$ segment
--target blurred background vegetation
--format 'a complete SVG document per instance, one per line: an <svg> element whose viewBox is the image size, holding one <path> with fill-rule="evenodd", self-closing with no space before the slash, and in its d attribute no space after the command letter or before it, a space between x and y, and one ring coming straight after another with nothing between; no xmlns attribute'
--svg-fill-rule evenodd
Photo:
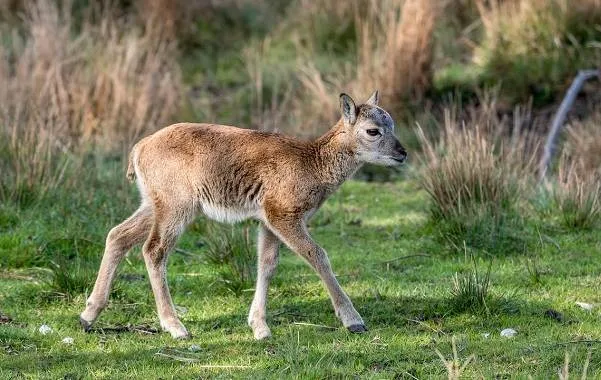
<svg viewBox="0 0 601 380"><path fill-rule="evenodd" d="M290 134L305 138L315 137L330 127L339 118L338 94L344 90L361 100L378 87L382 94L382 104L396 118L398 135L413 153L413 171L430 196L433 221L446 221L457 245L491 227L494 235L507 235L496 230L520 213L520 205L539 198L563 211L566 225L590 226L599 214L599 168L601 164L600 83L588 82L575 103L554 167L548 193L535 195L536 164L551 117L578 70L598 68L601 61L601 0L383 0L379 1L287 0L145 0L94 2L82 0L4 0L0 2L0 201L25 206L60 193L93 191L89 185L101 180L108 161L123 164L128 150L139 138L174 121L214 122ZM396 177L369 167L359 175L367 179Z"/></svg>

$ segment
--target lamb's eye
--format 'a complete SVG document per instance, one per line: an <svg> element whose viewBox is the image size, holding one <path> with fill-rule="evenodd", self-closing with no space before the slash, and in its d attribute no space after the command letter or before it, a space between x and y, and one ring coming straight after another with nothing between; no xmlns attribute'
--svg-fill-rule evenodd
<svg viewBox="0 0 601 380"><path fill-rule="evenodd" d="M371 136L375 136L380 135L380 133L378 129L370 129L366 130L366 133Z"/></svg>

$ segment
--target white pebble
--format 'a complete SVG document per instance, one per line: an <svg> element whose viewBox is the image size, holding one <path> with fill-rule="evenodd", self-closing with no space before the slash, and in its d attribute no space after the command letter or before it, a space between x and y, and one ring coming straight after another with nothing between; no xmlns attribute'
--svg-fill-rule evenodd
<svg viewBox="0 0 601 380"><path fill-rule="evenodd" d="M517 336L517 331L513 329L509 328L506 328L501 331L500 335L504 337L510 338L515 336L516 334Z"/></svg>
<svg viewBox="0 0 601 380"><path fill-rule="evenodd" d="M592 304L581 302L575 302L576 304L577 305L581 307L581 308L585 310L590 311L592 310L594 306Z"/></svg>
<svg viewBox="0 0 601 380"><path fill-rule="evenodd" d="M74 343L74 339L71 337L65 337L62 341L62 343L67 344L72 344Z"/></svg>
<svg viewBox="0 0 601 380"><path fill-rule="evenodd" d="M192 345L187 349L191 352L197 352L201 350L201 347L198 345L194 344Z"/></svg>
<svg viewBox="0 0 601 380"><path fill-rule="evenodd" d="M40 326L38 331L43 335L47 335L47 334L52 332L53 331L51 327L45 324L44 324Z"/></svg>
<svg viewBox="0 0 601 380"><path fill-rule="evenodd" d="M486 339L488 339L490 337L490 333L483 333L482 336Z"/></svg>

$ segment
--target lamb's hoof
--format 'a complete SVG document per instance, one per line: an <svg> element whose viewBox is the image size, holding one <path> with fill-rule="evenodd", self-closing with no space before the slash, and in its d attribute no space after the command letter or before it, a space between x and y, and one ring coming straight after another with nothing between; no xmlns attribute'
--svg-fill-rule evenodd
<svg viewBox="0 0 601 380"><path fill-rule="evenodd" d="M269 328L265 326L266 327L260 327L253 329L253 334L255 339L258 340L263 340L267 339L271 337L271 332Z"/></svg>
<svg viewBox="0 0 601 380"><path fill-rule="evenodd" d="M89 322L81 317L79 319L80 324L84 330L84 332L90 332L92 324L92 322Z"/></svg>
<svg viewBox="0 0 601 380"><path fill-rule="evenodd" d="M189 333L183 324L179 320L175 319L175 320L171 319L166 321L160 321L160 325L163 331L171 333L172 338L180 340L190 339L191 337Z"/></svg>
<svg viewBox="0 0 601 380"><path fill-rule="evenodd" d="M172 337L177 340L187 340L191 339L191 334L187 333L183 334L179 333L171 333Z"/></svg>
<svg viewBox="0 0 601 380"><path fill-rule="evenodd" d="M182 326L180 327L176 327L164 329L167 331L171 334L172 338L179 340L187 340L191 338L191 334L185 329L186 328Z"/></svg>
<svg viewBox="0 0 601 380"><path fill-rule="evenodd" d="M366 332L368 331L365 325L361 324L356 324L348 327L346 328L352 333L357 333L357 334Z"/></svg>

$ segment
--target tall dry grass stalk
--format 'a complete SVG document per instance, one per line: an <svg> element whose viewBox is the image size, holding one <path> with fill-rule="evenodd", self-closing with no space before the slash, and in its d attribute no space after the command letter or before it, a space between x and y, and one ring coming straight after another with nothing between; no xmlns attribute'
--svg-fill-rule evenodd
<svg viewBox="0 0 601 380"><path fill-rule="evenodd" d="M261 130L281 132L290 123L287 119L290 113L290 106L293 93L291 83L284 80L275 80L270 90L271 95L270 99L264 99L264 55L269 46L271 39L267 36L257 48L252 48L245 49L244 54L247 72L251 82L250 93L251 107L250 111L251 127L255 129ZM299 127L298 131L306 131ZM273 78L279 78L276 74Z"/></svg>
<svg viewBox="0 0 601 380"><path fill-rule="evenodd" d="M559 160L557 179L553 192L556 203L562 215L563 224L570 228L592 228L601 218L601 132L598 125L601 120L601 113L598 111L587 120L572 122L567 129L567 136L562 154Z"/></svg>
<svg viewBox="0 0 601 380"><path fill-rule="evenodd" d="M601 131L599 127L601 124L601 109L599 109L586 120L574 120L566 127L567 137L565 144L566 154L581 162L583 172L592 173L601 169Z"/></svg>
<svg viewBox="0 0 601 380"><path fill-rule="evenodd" d="M428 137L420 127L417 134L424 150L419 162L423 165L421 181L432 201L435 218L448 219L465 217L479 212L483 208L488 211L501 212L519 203L522 192L534 172L538 148L535 137L524 129L525 124L528 119L528 110L516 109L512 120L497 116L494 101L477 110L473 109L466 120L459 120L453 111L446 109L444 115L444 123L438 140Z"/></svg>
<svg viewBox="0 0 601 380"><path fill-rule="evenodd" d="M601 168L592 171L586 167L586 161L569 158L565 153L560 159L558 170L557 182L554 192L555 201L561 213L563 224L567 227L576 229L591 228L601 219Z"/></svg>
<svg viewBox="0 0 601 380"><path fill-rule="evenodd" d="M490 58L486 55L496 52L511 55L527 53L529 48L541 49L545 45L537 46L541 41L541 37L545 43L548 37L552 40L554 33L560 31L563 23L560 15L565 14L568 2L564 0L555 1L541 0L519 0L503 1L495 0L488 2L484 0L477 0L476 3L482 23L484 32L484 46L475 52L474 59L478 64L486 64ZM545 36L541 33L550 33L551 35ZM557 8L551 13L552 7ZM541 29L541 25L546 26Z"/></svg>
<svg viewBox="0 0 601 380"><path fill-rule="evenodd" d="M580 28L585 29L599 20L601 13L601 0L511 0L507 1L499 0L486 1L482 0L475 0L484 29L484 43L489 50L503 49L505 54L512 55L539 53L551 48L559 48L570 39L577 39L581 36L568 34L581 32ZM476 60L482 57L476 56Z"/></svg>
<svg viewBox="0 0 601 380"><path fill-rule="evenodd" d="M456 342L456 338L454 334L451 339L453 357L448 361L443 354L436 348L434 350L441 360L447 371L447 378L450 380L457 380L461 379L463 373L469 364L477 358L474 354L468 356L463 362L459 357Z"/></svg>
<svg viewBox="0 0 601 380"><path fill-rule="evenodd" d="M601 0L505 0L476 0L483 28L484 35L473 53L473 61L482 68L488 83L504 83L505 91L517 101L532 97L541 104L547 103L553 99L554 95L565 88L570 79L574 77L578 70L596 68L601 60L601 51L598 47L601 31L597 28L601 21Z"/></svg>
<svg viewBox="0 0 601 380"><path fill-rule="evenodd" d="M339 104L339 98L335 95L339 93L343 90L348 91L342 81L348 74L343 73L339 76L333 78L325 79L314 63L308 62L300 69L298 78L301 85L301 96L295 101L295 107L297 119L302 120L303 128L300 134L317 135L328 127L328 124L340 117ZM354 89L350 92L357 102L363 102L361 98L355 98L358 96L370 96L367 94L358 94Z"/></svg>
<svg viewBox="0 0 601 380"><path fill-rule="evenodd" d="M317 63L326 50L329 55L333 49L345 49L329 38L352 27L355 2L340 2L329 0L299 0L291 5L288 17L266 37L259 44L255 44L244 50L244 57L252 91L250 116L252 126L261 129L274 130L304 137L313 137L324 132L339 115L337 94L345 87L342 83L351 77L348 67L329 67L337 73L333 76L325 75L319 68ZM289 35L289 43L293 46L296 62L294 70L279 66L280 49L291 49L282 42L282 34Z"/></svg>
<svg viewBox="0 0 601 380"><path fill-rule="evenodd" d="M525 127L533 123L529 116L529 110L516 109L512 118L499 116L496 110L496 100L492 99L477 108L470 108L460 119L454 110L445 110L442 128L438 137L430 137L419 127L417 132L423 150L418 160L420 164L419 180L429 196L431 203L431 219L438 227L439 235L457 251L462 251L468 246L500 254L521 250L528 242L528 236L520 231L524 228L524 219L521 215L521 206L526 203L534 176L539 149L537 136Z"/></svg>
<svg viewBox="0 0 601 380"><path fill-rule="evenodd" d="M63 162L74 159L90 148L105 150L121 150L143 134L165 125L177 109L181 90L180 70L175 59L177 51L174 40L166 39L117 17L109 7L90 9L76 29L70 1L63 2L60 6L49 0L27 1L22 34L13 32L5 45L0 46L0 124L0 139L3 143L1 197L19 198L18 193L37 193L58 186L64 173Z"/></svg>
<svg viewBox="0 0 601 380"><path fill-rule="evenodd" d="M185 6L185 2L178 0L137 0L135 4L137 11L146 31L155 35L155 38L174 38L177 32L178 21L184 19L188 20L184 17L189 9ZM199 3L197 1L189 3Z"/></svg>
<svg viewBox="0 0 601 380"><path fill-rule="evenodd" d="M406 101L420 100L430 86L432 78L433 42L435 23L442 6L438 0L388 0L370 2L367 13L356 13L355 17L359 39L357 76L355 84L364 92L374 88L381 88L384 102L393 106Z"/></svg>
<svg viewBox="0 0 601 380"><path fill-rule="evenodd" d="M341 88L357 97L368 96L375 88L381 91L382 103L392 110L397 109L404 104L421 100L430 87L432 76L434 26L442 6L437 0L386 0L354 3L353 14L357 37L357 52L356 65L343 66L334 76L324 77L315 64L309 60L299 72L299 79L307 106L303 113L309 113L314 119L316 124L322 125L334 115L338 115L338 100L330 94L339 92Z"/></svg>

